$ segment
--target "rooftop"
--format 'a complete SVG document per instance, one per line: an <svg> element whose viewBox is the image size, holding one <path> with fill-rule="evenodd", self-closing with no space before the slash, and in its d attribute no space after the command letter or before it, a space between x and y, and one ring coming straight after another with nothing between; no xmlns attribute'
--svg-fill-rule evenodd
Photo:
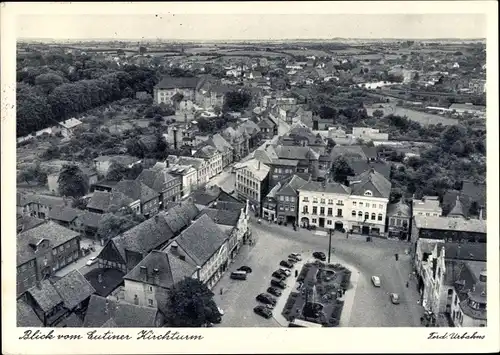
<svg viewBox="0 0 500 355"><path fill-rule="evenodd" d="M486 224L486 220L466 219L461 219L444 217L440 217L424 216L419 215L415 216L414 215L415 225L418 228L430 229L443 230L460 231L469 232L473 232L487 234Z"/></svg>

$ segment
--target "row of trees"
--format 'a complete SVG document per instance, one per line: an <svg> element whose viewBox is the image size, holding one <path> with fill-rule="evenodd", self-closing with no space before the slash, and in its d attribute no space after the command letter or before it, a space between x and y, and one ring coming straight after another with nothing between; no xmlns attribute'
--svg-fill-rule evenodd
<svg viewBox="0 0 500 355"><path fill-rule="evenodd" d="M137 91L144 91L151 92L157 82L156 73L151 70L131 66L123 70L94 79L82 80L75 82L66 82L58 76L46 74L42 81L38 75L37 80L41 85L32 85L24 83L18 83L17 90L17 136L23 136L53 125L58 122L101 105L127 97L133 97Z"/></svg>

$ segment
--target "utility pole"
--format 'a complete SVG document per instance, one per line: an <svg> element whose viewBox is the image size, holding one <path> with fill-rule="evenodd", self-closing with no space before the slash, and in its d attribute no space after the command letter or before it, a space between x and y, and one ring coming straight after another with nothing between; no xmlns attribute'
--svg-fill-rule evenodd
<svg viewBox="0 0 500 355"><path fill-rule="evenodd" d="M333 231L330 227L329 232L329 239L328 256L328 263L330 263L331 251L331 247L332 233Z"/></svg>

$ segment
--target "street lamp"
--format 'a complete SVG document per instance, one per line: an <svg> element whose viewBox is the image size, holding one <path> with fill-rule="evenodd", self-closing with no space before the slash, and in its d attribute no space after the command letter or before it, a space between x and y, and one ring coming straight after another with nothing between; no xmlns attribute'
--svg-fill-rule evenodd
<svg viewBox="0 0 500 355"><path fill-rule="evenodd" d="M331 253L331 243L333 231L334 230L330 228L329 231L329 239L328 256L328 263L330 263Z"/></svg>

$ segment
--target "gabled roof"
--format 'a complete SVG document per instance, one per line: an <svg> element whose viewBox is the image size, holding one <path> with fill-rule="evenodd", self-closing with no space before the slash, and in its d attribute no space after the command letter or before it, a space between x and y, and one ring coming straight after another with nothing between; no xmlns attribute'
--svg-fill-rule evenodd
<svg viewBox="0 0 500 355"><path fill-rule="evenodd" d="M139 175L136 180L141 182L148 187L159 193L163 192L166 188L168 183L177 178L171 175L164 169L156 169L144 169Z"/></svg>
<svg viewBox="0 0 500 355"><path fill-rule="evenodd" d="M282 186L276 194L277 195L295 196L298 195L298 190L304 186L308 181L307 181L296 175L293 175L293 176L285 180L282 184Z"/></svg>
<svg viewBox="0 0 500 355"><path fill-rule="evenodd" d="M486 243L465 243L451 242L447 242L443 244L445 249L445 258L448 259L466 260L481 261L487 262L486 255L487 257Z"/></svg>
<svg viewBox="0 0 500 355"><path fill-rule="evenodd" d="M215 147L219 152L223 153L227 151L227 150L231 150L234 149L231 144L228 143L221 135L217 133L209 140L211 145Z"/></svg>
<svg viewBox="0 0 500 355"><path fill-rule="evenodd" d="M252 159L240 164L239 163L239 168L244 168L248 170L249 171L261 181L265 179L267 176L270 170L270 168L266 165L255 159Z"/></svg>
<svg viewBox="0 0 500 355"><path fill-rule="evenodd" d="M97 228L101 220L105 215L106 214L101 214L88 211L84 211L83 214L79 215L76 220L77 221L79 222L84 226L92 228Z"/></svg>
<svg viewBox="0 0 500 355"><path fill-rule="evenodd" d="M65 204L65 199L61 197L47 195L37 194L25 194L22 199L23 201L23 205L28 205L26 204L34 203L46 206L54 207L59 206L64 206Z"/></svg>
<svg viewBox="0 0 500 355"><path fill-rule="evenodd" d="M176 163L180 165L189 165L193 167L197 170L198 170L206 163L204 159L194 157L190 157L180 156Z"/></svg>
<svg viewBox="0 0 500 355"><path fill-rule="evenodd" d="M119 191L108 192L100 191L95 191L92 196L87 206L88 209L92 209L99 210L106 212L113 206L119 208L129 205L135 201L126 195Z"/></svg>
<svg viewBox="0 0 500 355"><path fill-rule="evenodd" d="M278 182L269 192L266 197L267 198L275 198L276 194L282 186L280 182Z"/></svg>
<svg viewBox="0 0 500 355"><path fill-rule="evenodd" d="M17 220L18 229L20 229L22 233L23 232L38 226L46 222L45 220L41 219L28 215L21 215Z"/></svg>
<svg viewBox="0 0 500 355"><path fill-rule="evenodd" d="M192 191L191 197L193 200L195 204L206 206L210 205L212 203L217 200L221 192L221 190L218 186L214 186L211 188L201 188L193 192Z"/></svg>
<svg viewBox="0 0 500 355"><path fill-rule="evenodd" d="M461 231L466 232L487 233L486 224L486 220L468 219L470 220L444 217L437 217L417 215L414 216L415 226L418 228L444 230Z"/></svg>
<svg viewBox="0 0 500 355"><path fill-rule="evenodd" d="M347 162L353 171L355 175L359 175L371 168L383 175L386 179L390 180L391 165L381 162L369 162L362 160L348 160Z"/></svg>
<svg viewBox="0 0 500 355"><path fill-rule="evenodd" d="M123 302L119 302L96 295L92 295L90 299L83 326L86 328L91 328L100 327L106 323L110 324L110 320L118 327L154 327L158 309L150 307L144 307Z"/></svg>
<svg viewBox="0 0 500 355"><path fill-rule="evenodd" d="M33 298L43 312L46 313L50 311L58 305L64 302L59 294L56 289L49 280L45 279L45 280L40 281L40 283L34 286L27 291Z"/></svg>
<svg viewBox="0 0 500 355"><path fill-rule="evenodd" d="M79 215L83 214L83 211L78 209L73 208L64 206L56 206L51 209L48 214L49 219L65 222L71 222L76 219Z"/></svg>
<svg viewBox="0 0 500 355"><path fill-rule="evenodd" d="M154 88L161 89L173 89L177 88L182 89L197 89L202 82L199 78L195 77L173 77L165 76Z"/></svg>
<svg viewBox="0 0 500 355"><path fill-rule="evenodd" d="M364 196L366 191L371 191L373 197L389 198L391 189L391 182L385 178L382 174L379 173L372 168L371 169L351 179L350 186L352 190L352 194L355 195Z"/></svg>
<svg viewBox="0 0 500 355"><path fill-rule="evenodd" d="M203 215L194 222L175 239L175 241L199 266L204 265L229 237L206 215Z"/></svg>
<svg viewBox="0 0 500 355"><path fill-rule="evenodd" d="M336 182L325 182L309 181L297 190L302 191L309 191L322 192L340 194L344 194L349 195L352 190L348 187Z"/></svg>
<svg viewBox="0 0 500 355"><path fill-rule="evenodd" d="M153 285L168 289L172 288L174 284L184 277L191 277L196 268L185 261L179 259L179 258L164 251L153 250L133 269L124 277L124 279Z"/></svg>
<svg viewBox="0 0 500 355"><path fill-rule="evenodd" d="M219 225L233 226L234 228L237 224L240 216L241 210L233 210L231 211L212 208L207 208L202 210L196 218L198 219L204 215L207 215L214 222Z"/></svg>
<svg viewBox="0 0 500 355"><path fill-rule="evenodd" d="M207 159L211 158L216 154L218 154L218 152L216 148L209 145L206 145L202 147L195 152L194 157L205 159Z"/></svg>
<svg viewBox="0 0 500 355"><path fill-rule="evenodd" d="M55 282L53 285L63 301L65 308L72 309L89 297L96 291L81 273L77 270L73 270Z"/></svg>
<svg viewBox="0 0 500 355"><path fill-rule="evenodd" d="M213 208L222 210L226 210L230 211L235 210L241 210L242 208L244 209L246 205L244 203L238 202L223 201L219 200L214 204Z"/></svg>
<svg viewBox="0 0 500 355"><path fill-rule="evenodd" d="M274 148L274 152L275 151L279 159L285 159L308 160L319 160L319 154L309 147L295 146L287 146L279 145Z"/></svg>
<svg viewBox="0 0 500 355"><path fill-rule="evenodd" d="M460 201L459 196L457 196L454 207L453 207L451 211L449 212L448 217L463 217L463 219L466 215L462 204Z"/></svg>
<svg viewBox="0 0 500 355"><path fill-rule="evenodd" d="M133 180L121 180L113 189L113 191L118 191L129 197L134 201L139 200L143 203L145 203L155 198L158 198L159 194L155 191L143 183L139 181Z"/></svg>
<svg viewBox="0 0 500 355"><path fill-rule="evenodd" d="M349 146L345 146L337 145L332 148L332 149L330 154L333 160L334 159L340 156L341 156L347 159L360 160L364 160L365 162L368 158L362 146L354 146L356 145Z"/></svg>
<svg viewBox="0 0 500 355"><path fill-rule="evenodd" d="M43 239L49 240L51 245L53 248L65 243L79 236L80 234L53 222L50 221L26 231L17 234L17 266L21 265L34 258L35 256L35 250L33 246Z"/></svg>
<svg viewBox="0 0 500 355"><path fill-rule="evenodd" d="M26 303L23 299L19 299L16 304L17 308L16 318L18 327L43 327L43 324L36 314L31 306Z"/></svg>
<svg viewBox="0 0 500 355"><path fill-rule="evenodd" d="M387 216L397 216L399 212L401 214L398 216L410 218L411 216L411 209L409 205L400 200L400 201L388 205L387 210Z"/></svg>

